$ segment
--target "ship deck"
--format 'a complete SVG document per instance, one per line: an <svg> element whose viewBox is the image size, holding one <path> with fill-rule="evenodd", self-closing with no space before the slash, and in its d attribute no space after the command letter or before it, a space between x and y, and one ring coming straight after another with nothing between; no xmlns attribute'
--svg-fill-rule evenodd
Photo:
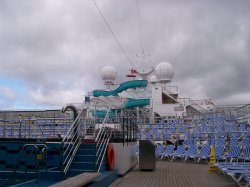
<svg viewBox="0 0 250 187"><path fill-rule="evenodd" d="M155 171L140 171L138 165L130 172L113 182L109 187L128 187L126 186L135 187L150 187L155 186L162 187L160 186L169 187L237 187L238 185L229 177L222 174L218 172L214 173L209 173L209 165L207 164L193 163L189 162L185 163L176 161L177 162L163 161L156 161L156 167Z"/></svg>

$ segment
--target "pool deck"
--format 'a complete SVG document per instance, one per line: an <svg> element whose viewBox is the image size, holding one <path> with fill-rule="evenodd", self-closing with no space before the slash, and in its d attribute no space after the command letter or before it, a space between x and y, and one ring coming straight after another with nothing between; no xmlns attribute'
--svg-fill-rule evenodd
<svg viewBox="0 0 250 187"><path fill-rule="evenodd" d="M218 172L214 173L208 173L209 168L209 164L202 164L193 162L185 163L177 161L176 162L164 161L156 161L156 167L155 171L139 171L138 165L130 172L123 177L119 178L110 185L110 187L128 187L126 186L133 187L167 187L237 187L238 185L229 177L222 174Z"/></svg>

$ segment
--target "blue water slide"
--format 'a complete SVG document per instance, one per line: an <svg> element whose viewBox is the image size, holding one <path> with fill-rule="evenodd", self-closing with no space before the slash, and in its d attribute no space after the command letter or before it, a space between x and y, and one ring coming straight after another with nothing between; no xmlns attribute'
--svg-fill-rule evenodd
<svg viewBox="0 0 250 187"><path fill-rule="evenodd" d="M128 99L128 101L124 104L125 108L128 108L126 109L130 108L142 106L145 106L150 105L150 99Z"/></svg>
<svg viewBox="0 0 250 187"><path fill-rule="evenodd" d="M119 87L115 89L110 91L104 90L95 90L93 91L93 95L94 97L105 96L105 97L108 96L118 96L118 93L120 93L128 89L134 88L147 87L147 80L131 80L133 81L128 81L121 84L120 85Z"/></svg>
<svg viewBox="0 0 250 187"><path fill-rule="evenodd" d="M96 110L95 112L95 116L96 116L100 118L104 118L106 115L107 111L105 110ZM118 113L122 112L120 111L122 110L111 110L108 115L110 116L108 117L115 117L117 114Z"/></svg>
<svg viewBox="0 0 250 187"><path fill-rule="evenodd" d="M150 99L128 99L126 103L125 102L124 107L128 109L130 108L144 106L150 105ZM96 116L100 118L104 118L106 115L107 111L105 110L96 110L95 113ZM112 117L116 116L117 113L120 113L121 110L120 110L114 109L116 110L111 110L109 113L109 117Z"/></svg>

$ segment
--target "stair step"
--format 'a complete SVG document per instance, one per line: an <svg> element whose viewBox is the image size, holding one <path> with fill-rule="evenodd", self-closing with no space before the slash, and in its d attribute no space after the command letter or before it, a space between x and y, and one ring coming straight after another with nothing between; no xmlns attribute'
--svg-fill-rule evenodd
<svg viewBox="0 0 250 187"><path fill-rule="evenodd" d="M74 162L95 162L95 155L76 155L75 158Z"/></svg>
<svg viewBox="0 0 250 187"><path fill-rule="evenodd" d="M82 149L95 149L96 145L95 143L83 143L85 144L81 144L79 148Z"/></svg>
<svg viewBox="0 0 250 187"><path fill-rule="evenodd" d="M94 149L79 149L77 153L77 155L95 155L96 154L96 150Z"/></svg>
<svg viewBox="0 0 250 187"><path fill-rule="evenodd" d="M71 169L75 169L90 170L95 170L95 164L92 162L73 162L71 166Z"/></svg>

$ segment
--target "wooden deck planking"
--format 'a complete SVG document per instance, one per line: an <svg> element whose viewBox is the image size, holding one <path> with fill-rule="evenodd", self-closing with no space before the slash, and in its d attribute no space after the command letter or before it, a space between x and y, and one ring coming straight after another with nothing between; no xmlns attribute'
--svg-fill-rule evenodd
<svg viewBox="0 0 250 187"><path fill-rule="evenodd" d="M151 186L160 187L219 187L237 187L237 184L230 178L219 173L208 173L209 165L205 164L189 163L178 162L160 161L156 161L156 171L140 171L138 167L137 167L126 175L118 179L111 184L110 187L128 187L126 186L135 187L153 187Z"/></svg>

